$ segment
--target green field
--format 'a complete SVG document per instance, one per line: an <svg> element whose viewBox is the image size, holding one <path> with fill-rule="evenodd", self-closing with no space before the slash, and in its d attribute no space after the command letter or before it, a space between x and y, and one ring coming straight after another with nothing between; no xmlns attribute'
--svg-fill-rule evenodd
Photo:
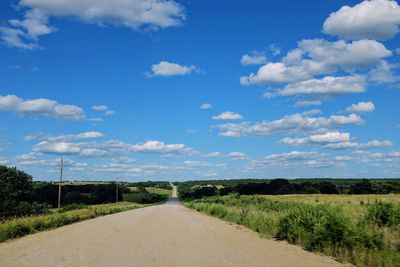
<svg viewBox="0 0 400 267"><path fill-rule="evenodd" d="M279 239L303 246L307 250L320 252L333 257L343 262L349 262L359 266L399 266L400 258L400 195L391 194L385 195L257 195L252 196L235 194L224 196L214 196L184 202L185 206L231 222L243 225L259 233L265 237Z"/></svg>
<svg viewBox="0 0 400 267"><path fill-rule="evenodd" d="M0 242L38 232L59 227L70 224L101 216L115 213L139 208L149 206L145 205L124 202L118 203L86 206L84 205L75 205L68 207L68 206L60 210L56 209L52 209L46 214L35 216L16 218L0 222Z"/></svg>
<svg viewBox="0 0 400 267"><path fill-rule="evenodd" d="M160 188L152 187L147 187L146 190L150 193L157 194L170 197L172 193L172 190Z"/></svg>
<svg viewBox="0 0 400 267"><path fill-rule="evenodd" d="M162 203L166 201L171 195L172 191L173 190L156 187L130 186L129 187L125 187L130 191L126 191L125 190L122 196L123 201L127 201L137 203L147 204L152 203Z"/></svg>

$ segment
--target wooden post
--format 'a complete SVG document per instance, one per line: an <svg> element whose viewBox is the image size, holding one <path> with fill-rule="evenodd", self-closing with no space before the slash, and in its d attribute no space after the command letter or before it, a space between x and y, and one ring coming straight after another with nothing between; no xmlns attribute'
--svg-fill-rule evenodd
<svg viewBox="0 0 400 267"><path fill-rule="evenodd" d="M58 196L58 208L62 207L61 206L61 185L62 181L63 169L63 158L61 158L60 171L59 185Z"/></svg>
<svg viewBox="0 0 400 267"><path fill-rule="evenodd" d="M118 178L117 176L116 183L116 204L118 201Z"/></svg>

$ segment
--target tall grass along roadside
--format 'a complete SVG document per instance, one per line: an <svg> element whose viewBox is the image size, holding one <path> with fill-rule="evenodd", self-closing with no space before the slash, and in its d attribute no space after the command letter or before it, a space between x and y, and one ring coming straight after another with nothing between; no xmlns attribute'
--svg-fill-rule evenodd
<svg viewBox="0 0 400 267"><path fill-rule="evenodd" d="M115 213L134 209L147 206L145 205L123 202L122 203L95 205L91 206L79 205L75 205L67 206L59 210L53 210L47 214L36 216L17 218L5 221L0 223L0 242L38 232L59 227L70 224L101 216Z"/></svg>
<svg viewBox="0 0 400 267"><path fill-rule="evenodd" d="M183 202L187 207L245 226L265 236L287 241L294 244L298 244L308 250L320 252L333 257L343 262L349 262L359 266L400 266L400 204L386 201L361 202L355 202L350 205L358 212L352 212L348 205L333 202L323 203L324 195L319 195L320 202L308 203L300 201L301 197L297 196L297 201L289 200L269 199L264 196L249 196L233 194L226 196L212 197Z"/></svg>

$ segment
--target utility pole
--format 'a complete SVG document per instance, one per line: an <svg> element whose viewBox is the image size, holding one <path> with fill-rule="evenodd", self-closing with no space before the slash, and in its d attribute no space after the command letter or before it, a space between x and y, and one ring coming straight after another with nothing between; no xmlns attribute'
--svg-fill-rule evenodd
<svg viewBox="0 0 400 267"><path fill-rule="evenodd" d="M118 176L116 179L116 204L118 201Z"/></svg>
<svg viewBox="0 0 400 267"><path fill-rule="evenodd" d="M58 196L58 208L62 207L61 206L61 185L62 181L63 169L63 158L61 158L60 171L59 185Z"/></svg>

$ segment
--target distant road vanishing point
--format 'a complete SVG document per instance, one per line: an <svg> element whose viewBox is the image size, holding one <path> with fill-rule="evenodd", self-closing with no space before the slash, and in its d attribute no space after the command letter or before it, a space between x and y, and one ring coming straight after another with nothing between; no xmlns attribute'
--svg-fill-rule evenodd
<svg viewBox="0 0 400 267"><path fill-rule="evenodd" d="M66 226L57 229L28 236L0 244L0 266L131 266L280 266L343 266L329 257L321 256L305 251L299 247L282 242L260 238L257 234L243 228L191 210L180 205L174 185L173 195L166 204L155 206L114 214Z"/></svg>

